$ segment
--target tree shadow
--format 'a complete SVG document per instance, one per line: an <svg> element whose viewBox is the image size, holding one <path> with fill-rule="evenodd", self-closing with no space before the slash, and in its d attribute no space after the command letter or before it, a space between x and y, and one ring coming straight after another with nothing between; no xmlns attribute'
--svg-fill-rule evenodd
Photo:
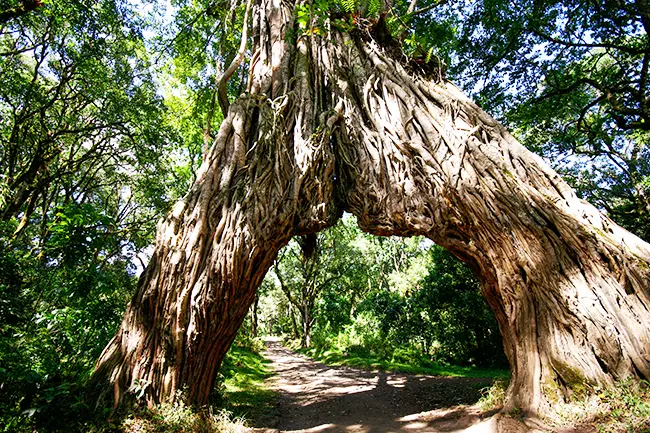
<svg viewBox="0 0 650 433"><path fill-rule="evenodd" d="M461 430L481 421L483 413L475 406L481 395L481 389L490 385L493 380L482 378L434 377L399 373L371 372L348 367L330 367L284 348L275 342L270 342L267 354L273 361L276 372L274 386L279 392L278 410L279 418L276 425L259 425L255 427L285 431L382 433L386 432L407 431L449 432Z"/></svg>

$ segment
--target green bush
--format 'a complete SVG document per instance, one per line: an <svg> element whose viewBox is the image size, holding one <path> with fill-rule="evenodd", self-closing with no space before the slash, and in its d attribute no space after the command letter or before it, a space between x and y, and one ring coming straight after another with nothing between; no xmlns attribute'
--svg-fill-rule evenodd
<svg viewBox="0 0 650 433"><path fill-rule="evenodd" d="M67 217L62 216L51 225L51 237L41 245L40 253L35 254L32 240L26 237L14 239L11 234L15 226L15 220L0 227L0 299L0 424L8 431L34 430L34 426L48 430L57 430L58 426L73 423L87 412L83 396L85 383L91 373L97 358L118 327L126 305L136 283L130 264L124 257L113 255L110 261L105 258L116 246L113 239L93 230L84 230L85 226L99 227L104 219L99 215L86 207L71 209ZM63 222L71 218L77 226L70 225L63 229Z"/></svg>
<svg viewBox="0 0 650 433"><path fill-rule="evenodd" d="M391 361L395 363L400 363L414 365L423 365L427 363L420 350L417 348L410 346L405 347L398 347L393 351Z"/></svg>

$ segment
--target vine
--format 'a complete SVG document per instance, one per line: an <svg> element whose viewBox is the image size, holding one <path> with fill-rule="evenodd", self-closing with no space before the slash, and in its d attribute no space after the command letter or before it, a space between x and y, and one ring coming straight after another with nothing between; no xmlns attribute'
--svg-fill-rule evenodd
<svg viewBox="0 0 650 433"><path fill-rule="evenodd" d="M423 44L402 17L392 8L388 11L382 11L382 0L315 0L310 3L304 2L296 7L297 36L324 36L330 26L347 33L358 33L364 40L372 39L394 58L412 70L433 79L440 80L444 78L446 71L446 64L437 54L435 47Z"/></svg>

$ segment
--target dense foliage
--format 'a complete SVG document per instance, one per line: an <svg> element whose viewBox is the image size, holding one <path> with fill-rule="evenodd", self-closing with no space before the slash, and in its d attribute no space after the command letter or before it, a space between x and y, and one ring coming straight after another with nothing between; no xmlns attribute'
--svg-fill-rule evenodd
<svg viewBox="0 0 650 433"><path fill-rule="evenodd" d="M173 0L169 12L157 4L149 17L143 4L117 0L63 2L0 0L0 431L65 428L66 422L90 411L81 392L97 357L114 332L146 261L157 218L186 190L223 117L217 101L220 76L237 55L245 6L242 1ZM457 1L396 2L386 15L391 38L400 43L407 58L440 56L448 64L448 75L514 130L520 140L554 164L581 193L622 225L650 241L650 170L648 150L648 74L650 51L647 32L649 9L643 2L544 1L506 2L501 0ZM498 328L470 271L448 253L420 239L380 239L361 233L351 218L317 237L295 240L285 249L263 286L246 329L251 333L286 333L307 346L410 363L434 362L482 366L505 366ZM341 29L352 29L358 18L376 20L383 1L322 0L315 2L320 14L336 11ZM246 89L247 67L245 62L226 85L230 96ZM297 18L307 23L313 10L304 7Z"/></svg>
<svg viewBox="0 0 650 433"><path fill-rule="evenodd" d="M646 240L650 240L650 171L648 146L650 125L648 74L650 51L648 32L650 9L645 2L617 1L608 2L560 0L510 2L499 0L460 1L449 2L435 9L432 16L442 29L438 45L450 64L450 75L486 109L508 125L526 146L545 157L583 197L605 211L620 224ZM425 33L426 22L415 22L419 32Z"/></svg>
<svg viewBox="0 0 650 433"><path fill-rule="evenodd" d="M0 423L6 431L15 431L25 422L52 426L63 425L63 418L87 411L81 389L105 343L112 337L134 288L143 250L149 246L157 218L183 187L182 177L172 177L175 172L165 153L174 146L174 132L166 125L164 108L151 73L142 33L146 24L126 2L103 1L97 2L52 2L0 24L0 252Z"/></svg>
<svg viewBox="0 0 650 433"><path fill-rule="evenodd" d="M507 365L501 344L501 339L494 316L481 295L479 284L471 271L447 251L420 238L375 238L360 231L354 218L346 217L336 227L319 234L307 255L304 240L291 242L280 254L277 262L265 281L266 291L261 303L259 319L267 327L267 332L285 334L300 340L302 348L312 344L318 349L369 355L384 359L416 364L430 361L487 367Z"/></svg>

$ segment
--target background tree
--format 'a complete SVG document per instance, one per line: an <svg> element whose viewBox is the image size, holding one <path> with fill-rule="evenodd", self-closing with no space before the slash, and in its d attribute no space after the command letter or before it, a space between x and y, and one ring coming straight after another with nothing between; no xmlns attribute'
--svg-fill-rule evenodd
<svg viewBox="0 0 650 433"><path fill-rule="evenodd" d="M496 114L513 129L524 145L546 157L580 195L593 203L620 224L647 240L650 236L647 230L650 214L648 203L649 172L648 163L648 61L650 57L650 44L648 40L648 4L636 1L593 2L563 1L508 2L487 0L477 2L451 1L432 11L442 30L437 34L445 41L438 45L451 65L449 73L489 111Z"/></svg>
<svg viewBox="0 0 650 433"><path fill-rule="evenodd" d="M383 360L427 366L434 362L487 367L507 365L503 351L500 334L492 312L481 296L478 282L470 270L445 250L418 237L408 239L374 237L359 230L355 218L349 216L343 218L336 226L319 234L319 250L330 257L319 266L317 280L322 281L321 273L338 276L326 282L315 295L310 313L313 323L313 345L317 351L376 357ZM298 243L292 241L279 255L278 261L264 280L265 294L261 299L262 321L283 324L272 329L276 333L292 334L291 322L283 321L284 309L272 307L281 304L286 291L291 287L294 291L292 297L299 298L303 280L300 270L303 259ZM286 277L277 282L278 267ZM331 239L335 242L322 242Z"/></svg>
<svg viewBox="0 0 650 433"><path fill-rule="evenodd" d="M110 340L134 288L151 240L157 218L189 183L182 172L183 161L172 162L168 156L179 138L166 122L164 107L153 79L142 34L148 23L125 2L104 1L96 2L49 2L0 24L0 251L0 423L9 431L18 431L26 423L52 427L87 412L81 392L104 345Z"/></svg>
<svg viewBox="0 0 650 433"><path fill-rule="evenodd" d="M480 285L472 271L444 249L434 246L428 250L430 267L421 287L413 296L410 320L412 324L405 328L414 330L417 337L423 334L422 341L428 333L438 347L436 350L438 359L459 365L475 365L483 367L503 366L507 365L503 349L500 333L492 312L480 293Z"/></svg>
<svg viewBox="0 0 650 433"><path fill-rule="evenodd" d="M41 6L42 6L42 2L39 0L25 0L18 2L19 1L2 2L2 9L0 9L0 23L4 23L28 13L32 11Z"/></svg>
<svg viewBox="0 0 650 433"><path fill-rule="evenodd" d="M365 282L361 267L364 263L359 251L351 243L349 238L355 229L347 224L339 224L333 228L315 236L304 237L290 243L279 255L270 275L276 279L282 292L299 313L301 328L300 336L302 348L310 347L312 330L317 318L318 301L322 299L324 290L331 294L354 293L359 296L359 290L363 287L360 283ZM320 315L322 320L327 320L327 315ZM343 310L337 314L345 314Z"/></svg>
<svg viewBox="0 0 650 433"><path fill-rule="evenodd" d="M2 143L0 163L0 218L4 221L19 217L18 233L30 222L35 212L39 210L37 219L43 233L52 217L50 211L58 204L87 203L106 184L121 185L132 190L119 199L129 202L129 194L139 194L153 188L159 188L158 194L149 194L151 205L160 208L168 199L159 183L162 159L157 156L167 139L160 114L161 104L150 77L141 35L143 23L123 5L105 1L92 7L64 5L50 5L2 27L0 65L3 81L0 98L3 121L0 132ZM123 203L120 210L129 213L131 205ZM133 221L139 226L148 221Z"/></svg>

